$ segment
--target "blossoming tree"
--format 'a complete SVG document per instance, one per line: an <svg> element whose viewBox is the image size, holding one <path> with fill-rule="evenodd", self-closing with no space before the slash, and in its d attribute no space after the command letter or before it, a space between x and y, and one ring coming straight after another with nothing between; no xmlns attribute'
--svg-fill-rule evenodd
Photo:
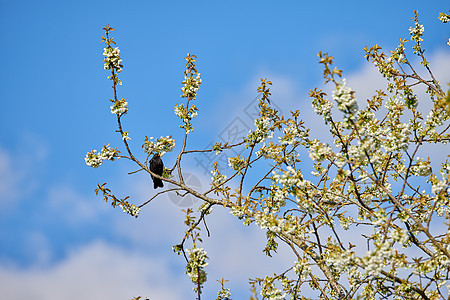
<svg viewBox="0 0 450 300"><path fill-rule="evenodd" d="M333 146L313 138L301 118L301 110L295 110L283 116L271 105L270 80L261 79L258 117L254 121L254 128L238 144L218 143L206 150L190 149L189 138L194 129L192 122L199 110L194 103L202 81L196 67L196 55L187 54L181 96L186 101L175 105L175 114L179 117L184 135L177 149L171 136L144 139L141 155L128 144L129 137L123 126L123 119L128 110L128 102L118 97L117 89L121 84L118 74L123 68L120 52L111 36L113 28L105 27L104 69L109 70L113 89L111 113L116 115L118 128L124 148L122 152L106 144L100 152L93 150L85 158L86 164L97 169L104 160L128 159L143 171L174 185L157 193L149 200L139 205L130 203L128 198L118 198L103 184L97 186L96 192L129 215L137 217L141 208L155 198L166 193L190 194L203 202L197 210L187 209L185 223L187 227L183 240L172 249L186 260L186 272L192 280L196 296L200 299L204 283L207 279L206 269L208 257L201 245L201 222L207 219L215 206L222 206L246 225L254 224L266 232L267 242L264 252L270 256L275 255L279 242L288 246L297 258L289 269L279 274L250 279L252 299L297 299L304 297L331 299L373 298L447 299L450 268L450 161L441 162L440 170L432 169L431 157L416 157L425 144L446 145L450 139L450 91L445 92L430 68L422 47L423 28L415 11L414 24L410 29L412 52L407 51L407 40L401 39L398 47L386 54L378 45L365 49L365 57L375 65L387 82L387 90L377 90L364 108L359 108L354 92L342 77L342 71L333 66L333 56L319 52L319 61L323 66L325 83L334 86L331 98L320 88L309 91L315 112L322 117L334 140ZM228 160L232 176L227 176L214 164L209 190L200 192L184 181L182 158L189 159L189 154L203 152L218 153L245 146L245 152ZM148 157L157 153L161 155L176 149L178 153L171 169L165 168L162 176L152 173L148 166ZM299 154L303 151L308 151L314 170L302 170ZM217 299L230 299L231 295L222 278ZM431 108L425 114L417 108L420 101L429 102ZM426 87L427 97L420 100L416 89L421 86ZM438 18L445 23L450 20L450 14L441 13ZM415 66L409 56L418 56L421 66ZM265 171L249 175L252 166ZM354 243L357 236L366 243ZM331 110L335 104L338 111Z"/></svg>

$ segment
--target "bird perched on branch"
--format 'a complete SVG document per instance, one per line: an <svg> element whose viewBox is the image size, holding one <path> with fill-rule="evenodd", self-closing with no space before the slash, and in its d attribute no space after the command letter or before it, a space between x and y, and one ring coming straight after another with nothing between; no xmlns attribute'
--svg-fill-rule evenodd
<svg viewBox="0 0 450 300"><path fill-rule="evenodd" d="M164 166L163 162L159 154L157 152L152 158L149 163L150 169L150 171L162 177ZM158 178L157 178L152 175L152 179L154 184L154 189L164 186L162 180Z"/></svg>

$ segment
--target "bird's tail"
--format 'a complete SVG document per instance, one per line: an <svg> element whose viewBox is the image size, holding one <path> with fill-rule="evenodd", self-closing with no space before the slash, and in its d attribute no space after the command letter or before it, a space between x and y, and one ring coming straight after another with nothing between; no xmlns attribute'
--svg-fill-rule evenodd
<svg viewBox="0 0 450 300"><path fill-rule="evenodd" d="M155 178L154 179L154 189L159 188L157 187L162 187L160 188L164 187L162 180Z"/></svg>

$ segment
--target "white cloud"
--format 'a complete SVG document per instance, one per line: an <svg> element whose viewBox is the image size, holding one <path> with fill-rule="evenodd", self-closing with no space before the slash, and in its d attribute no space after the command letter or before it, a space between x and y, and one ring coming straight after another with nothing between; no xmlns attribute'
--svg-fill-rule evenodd
<svg viewBox="0 0 450 300"><path fill-rule="evenodd" d="M38 266L45 266L50 262L53 257L53 253L51 245L51 242L45 233L32 228L28 228L28 230L25 234L24 243L21 250L24 252L25 256L33 260L33 265Z"/></svg>
<svg viewBox="0 0 450 300"><path fill-rule="evenodd" d="M67 258L54 266L22 269L12 267L0 266L0 288L3 298L10 299L58 300L63 299L67 300L92 299L129 299L139 295L153 299L183 299L183 291L188 288L179 280L179 275L171 273L170 265L164 257L157 257L129 251L98 241L89 245L74 249Z"/></svg>

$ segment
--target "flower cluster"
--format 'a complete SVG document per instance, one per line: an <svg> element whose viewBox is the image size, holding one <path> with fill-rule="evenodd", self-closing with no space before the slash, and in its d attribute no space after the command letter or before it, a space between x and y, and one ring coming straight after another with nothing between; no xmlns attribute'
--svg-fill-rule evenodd
<svg viewBox="0 0 450 300"><path fill-rule="evenodd" d="M122 203L121 202L118 206L126 213L137 218L139 214L140 210L140 208L133 204L125 205Z"/></svg>
<svg viewBox="0 0 450 300"><path fill-rule="evenodd" d="M390 152L394 151L407 150L409 143L409 136L410 132L409 125L404 123L399 123L393 128L388 128L385 130L386 138L385 142L382 146L386 151Z"/></svg>
<svg viewBox="0 0 450 300"><path fill-rule="evenodd" d="M267 276L264 280L262 288L260 293L261 295L264 299L273 300L284 300L286 296L286 293L284 293L280 290L274 286L274 278L270 277Z"/></svg>
<svg viewBox="0 0 450 300"><path fill-rule="evenodd" d="M246 215L245 214L244 207L235 205L233 205L230 210L230 214L239 218L241 218Z"/></svg>
<svg viewBox="0 0 450 300"><path fill-rule="evenodd" d="M293 270L294 268L294 272L299 276L301 280L306 280L307 276L311 273L311 269L309 265L309 262L305 259L301 259L297 261L296 261Z"/></svg>
<svg viewBox="0 0 450 300"><path fill-rule="evenodd" d="M184 123L184 125L180 125L180 128L185 128L187 133L193 132L193 128L190 122L193 118L197 116L197 111L198 111L197 107L193 104L188 110L184 107L184 103L179 105L177 104L174 108L175 113Z"/></svg>
<svg viewBox="0 0 450 300"><path fill-rule="evenodd" d="M348 154L353 160L353 161L358 163L359 164L365 165L367 161L366 151L368 151L373 144L369 142L372 140L368 139L367 141L363 143L359 141L358 140L358 145L350 145L348 149ZM345 163L342 161L340 161L335 163L339 164ZM342 155L339 157L342 158Z"/></svg>
<svg viewBox="0 0 450 300"><path fill-rule="evenodd" d="M229 299L230 295L231 297L230 289L228 288L224 289L221 289L218 293L218 295L216 299L222 300L223 299Z"/></svg>
<svg viewBox="0 0 450 300"><path fill-rule="evenodd" d="M129 133L128 131L124 131L122 135L122 139L125 141L131 140L130 136L129 138Z"/></svg>
<svg viewBox="0 0 450 300"><path fill-rule="evenodd" d="M340 274L343 272L347 271L352 264L354 262L355 258L354 252L350 251L351 250L342 251L341 249L337 248L335 249L333 248L328 251L327 252L326 262L333 266L334 270Z"/></svg>
<svg viewBox="0 0 450 300"><path fill-rule="evenodd" d="M379 50L381 50L381 46L375 45L369 49L365 46L363 50L366 52L365 58L370 59L371 59L374 64L378 69L378 70L381 75L389 80L393 77L393 73L399 71L393 68L394 61L393 58L389 57L388 59L384 58L386 57L384 53L383 52L379 53ZM388 86L388 90L393 90L393 86L392 88Z"/></svg>
<svg viewBox="0 0 450 300"><path fill-rule="evenodd" d="M393 51L391 56L389 57L387 61L390 62L393 60L394 60L400 63L405 62L404 51L405 51L404 40L401 40L401 41L398 47Z"/></svg>
<svg viewBox="0 0 450 300"><path fill-rule="evenodd" d="M218 155L223 151L223 147L221 143L217 143L212 146L212 150L214 151L216 155Z"/></svg>
<svg viewBox="0 0 450 300"><path fill-rule="evenodd" d="M316 97L312 103L315 112L319 115L323 116L323 118L326 123L330 121L331 119L331 110L333 106L333 103L327 99L323 98L317 99Z"/></svg>
<svg viewBox="0 0 450 300"><path fill-rule="evenodd" d="M185 59L187 61L186 65L186 69L184 72L184 81L182 82L183 86L181 89L182 90L181 97L183 98L187 98L191 100L195 100L200 86L202 82L200 75L197 71L195 65L196 60L196 56L188 53Z"/></svg>
<svg viewBox="0 0 450 300"><path fill-rule="evenodd" d="M391 231L391 239L392 237L393 241L398 242L403 245L407 243L409 239L409 235L408 235L407 231L401 228L397 228Z"/></svg>
<svg viewBox="0 0 450 300"><path fill-rule="evenodd" d="M109 144L103 147L100 153L97 153L97 150L93 150L87 153L86 158L85 156L85 161L87 165L94 168L98 168L102 164L104 160L109 160L113 161L114 159L118 157L119 151L115 148L111 148L110 149Z"/></svg>
<svg viewBox="0 0 450 300"><path fill-rule="evenodd" d="M444 120L443 116L439 114L440 113L435 110L431 110L427 116L425 122L426 128L425 130L429 132L434 130L437 127L442 125Z"/></svg>
<svg viewBox="0 0 450 300"><path fill-rule="evenodd" d="M392 118L397 118L401 115L403 114L404 108L405 110L404 104L401 100L396 97L394 97L390 99L385 103L385 108L387 108L389 112L389 116Z"/></svg>
<svg viewBox="0 0 450 300"><path fill-rule="evenodd" d="M344 214L340 214L336 216L338 217L341 227L345 230L348 230L350 225L353 224L354 224L354 220L351 216L347 216L347 218Z"/></svg>
<svg viewBox="0 0 450 300"><path fill-rule="evenodd" d="M226 175L220 173L220 172L215 165L215 167L213 171L212 169L211 174L214 176L212 177L211 178L213 187L217 187L224 183L226 181L227 177Z"/></svg>
<svg viewBox="0 0 450 300"><path fill-rule="evenodd" d="M266 229L269 231L267 232L277 233L281 232L282 228L279 227L280 220L278 220L275 216L275 215L270 213L270 209L266 207L263 211L259 211L254 214L254 219L256 224L262 229Z"/></svg>
<svg viewBox="0 0 450 300"><path fill-rule="evenodd" d="M175 145L175 140L171 138L171 136L162 137L158 138L154 143L153 138L154 137L150 137L150 141L146 135L144 143L142 147L147 154L159 153L162 157L166 152L170 152L174 149Z"/></svg>
<svg viewBox="0 0 450 300"><path fill-rule="evenodd" d="M337 102L339 110L345 113L353 114L357 111L358 107L357 102L354 96L354 92L351 88L346 86L346 80L344 77L341 84L336 84L336 89L332 92L332 96L335 101Z"/></svg>
<svg viewBox="0 0 450 300"><path fill-rule="evenodd" d="M431 174L432 170L430 161L428 159L425 161L422 159L418 157L415 159L417 160L416 164L411 167L411 173L417 176L428 176Z"/></svg>
<svg viewBox="0 0 450 300"><path fill-rule="evenodd" d="M432 187L432 193L436 195L438 195L443 192L446 193L444 192L450 193L450 187L446 186L448 185L446 181L442 180L443 181L437 181L437 183L433 184Z"/></svg>
<svg viewBox="0 0 450 300"><path fill-rule="evenodd" d="M216 300L231 300L230 298L231 296L230 289L224 287L224 280L223 279L219 281L222 285L221 290L219 290ZM226 279L225 282L227 281Z"/></svg>
<svg viewBox="0 0 450 300"><path fill-rule="evenodd" d="M420 24L416 23L415 26L416 27L410 27L410 29L409 30L412 37L412 40L419 42L423 41L422 37L424 30L424 26Z"/></svg>
<svg viewBox="0 0 450 300"><path fill-rule="evenodd" d="M228 160L228 164L230 168L236 171L238 171L245 167L246 162L244 158L239 153L237 157L229 157Z"/></svg>
<svg viewBox="0 0 450 300"><path fill-rule="evenodd" d="M202 82L202 80L200 77L200 73L196 73L196 76L187 76L183 77L186 79L181 83L185 85L180 89L182 90L181 97L184 98L188 98L194 100L196 99L197 93L199 89Z"/></svg>
<svg viewBox="0 0 450 300"><path fill-rule="evenodd" d="M286 204L286 200L288 197L289 193L288 188L284 187L285 188L274 187L273 189L274 193L271 200L267 202L267 206L271 211L275 213L280 211L281 207L284 207Z"/></svg>
<svg viewBox="0 0 450 300"><path fill-rule="evenodd" d="M192 123L190 123L193 118L197 116L198 109L195 105L189 106L191 100L195 100L202 81L200 77L200 73L198 73L195 64L196 60L196 56L189 53L185 58L187 62L186 64L186 68L184 72L184 81L181 83L183 84L182 89L181 98L187 98L186 108L183 103L174 107L175 113L185 124L178 126L185 129L185 133L189 133L193 131Z"/></svg>
<svg viewBox="0 0 450 300"><path fill-rule="evenodd" d="M189 108L188 112L184 106L184 104L179 104L181 105L176 105L174 108L175 114L182 120L186 123L193 119L193 118L197 116L197 112L198 110L195 105L193 105Z"/></svg>
<svg viewBox="0 0 450 300"><path fill-rule="evenodd" d="M118 47L113 48L109 46L105 48L104 49L103 56L105 56L104 61L104 70L108 70L112 68L117 72L120 73L123 69L122 60L120 57L120 51Z"/></svg>
<svg viewBox="0 0 450 300"><path fill-rule="evenodd" d="M266 159L271 159L279 163L284 162L288 164L292 164L296 161L297 161L300 154L296 151L286 151L283 153L284 148L286 147L282 146L281 146L272 142L269 142L269 146L264 143L260 150L255 153L258 157L262 156ZM281 154L282 152L283 154L282 156Z"/></svg>
<svg viewBox="0 0 450 300"><path fill-rule="evenodd" d="M376 247L378 248L374 251L368 251L366 255L363 259L364 265L365 270L369 276L375 276L379 275L381 271L386 264L387 260L388 262L394 254L394 250L390 246L389 242L386 242Z"/></svg>
<svg viewBox="0 0 450 300"><path fill-rule="evenodd" d="M121 115L127 113L128 109L128 101L127 103L123 97L121 100L119 100L115 101L111 100L113 103L110 108L111 109L111 113L114 114Z"/></svg>
<svg viewBox="0 0 450 300"><path fill-rule="evenodd" d="M85 161L87 165L94 168L98 168L103 162L103 160L97 152L97 150L93 150L90 152L88 152L85 158Z"/></svg>
<svg viewBox="0 0 450 300"><path fill-rule="evenodd" d="M189 258L188 262L186 266L186 274L188 274L192 282L197 285L194 288L195 292L198 285L202 285L207 280L207 275L204 269L209 263L205 261L208 259L206 251L202 248L193 247L195 248L185 250L188 254Z"/></svg>
<svg viewBox="0 0 450 300"><path fill-rule="evenodd" d="M290 166L286 166L287 171L283 171L283 173L281 176L277 173L273 172L272 180L276 183L288 188L295 186L300 188L304 188L308 185L309 181L303 179L303 177L300 169L295 169Z"/></svg>
<svg viewBox="0 0 450 300"><path fill-rule="evenodd" d="M121 72L123 67L122 62L120 55L120 51L118 47L113 48L112 44L113 45L117 45L109 35L110 31L114 31L116 30L108 25L102 29L106 30L105 31L106 37L102 36L102 42L107 43L103 53L104 59L104 70L111 70L111 75L107 77L114 82L114 85L118 84L119 85L123 84L121 81L116 74Z"/></svg>
<svg viewBox="0 0 450 300"><path fill-rule="evenodd" d="M291 145L297 142L299 142L307 136L307 132L304 130L299 129L294 123L291 123L288 127L284 128L283 133L285 134L281 137L279 137L279 141L280 141L282 145Z"/></svg>
<svg viewBox="0 0 450 300"><path fill-rule="evenodd" d="M261 117L256 119L255 118L254 124L256 128L254 131L250 130L246 138L247 144L248 142L247 147L250 146L257 144L257 143L265 141L267 139L271 139L273 136L273 132L270 128L270 119L267 117Z"/></svg>
<svg viewBox="0 0 450 300"><path fill-rule="evenodd" d="M450 14L443 13L439 13L439 17L438 18L441 22L446 23L450 21Z"/></svg>
<svg viewBox="0 0 450 300"><path fill-rule="evenodd" d="M313 160L318 162L322 161L328 157L333 154L332 148L328 145L323 143L321 143L317 140L312 140L309 153L309 157Z"/></svg>
<svg viewBox="0 0 450 300"><path fill-rule="evenodd" d="M424 30L424 26L418 23L418 13L419 12L415 11L414 21L415 23L414 27L410 27L409 32L410 30L411 39L417 43L414 47L413 45L414 53L417 54L422 51L420 43L424 40L422 38Z"/></svg>

